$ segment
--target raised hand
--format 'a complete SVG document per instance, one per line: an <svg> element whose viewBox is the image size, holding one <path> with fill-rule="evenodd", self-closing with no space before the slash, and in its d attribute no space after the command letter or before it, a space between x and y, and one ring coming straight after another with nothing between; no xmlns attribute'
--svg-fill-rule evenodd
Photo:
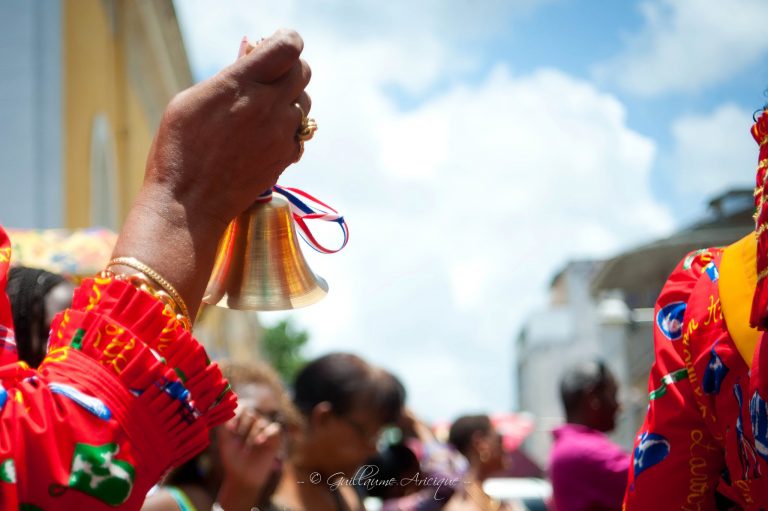
<svg viewBox="0 0 768 511"><path fill-rule="evenodd" d="M256 44L252 51L213 77L178 94L167 107L147 161L144 184L124 224L113 255L137 258L173 285L188 306L193 321L211 270L217 244L228 222L244 210L265 190L271 187L285 168L300 157L301 146L296 133L302 128L302 114L309 111L311 103L304 89L310 78L310 67L299 58L304 44L297 32L282 30Z"/></svg>
<svg viewBox="0 0 768 511"><path fill-rule="evenodd" d="M228 511L243 509L249 510L260 497L271 473L275 469L282 439L282 425L246 410L239 414L222 427L217 429L216 436L221 464L225 473L217 501Z"/></svg>

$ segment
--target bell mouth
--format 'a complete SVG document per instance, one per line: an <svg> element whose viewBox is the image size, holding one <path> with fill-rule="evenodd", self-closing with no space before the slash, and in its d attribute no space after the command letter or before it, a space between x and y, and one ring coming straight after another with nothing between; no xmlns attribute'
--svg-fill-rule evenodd
<svg viewBox="0 0 768 511"><path fill-rule="evenodd" d="M327 282L321 277L317 276L317 286L305 294L288 296L282 295L278 293L270 296L261 296L255 297L251 295L238 295L224 294L218 302L213 303L215 297L212 295L203 299L205 303L224 308L237 310L266 311L276 311L296 309L311 305L321 300L327 295L328 289Z"/></svg>
<svg viewBox="0 0 768 511"><path fill-rule="evenodd" d="M288 201L279 195L271 195L271 200L258 200L248 209L231 222L219 243L213 270L203 299L205 303L231 309L265 311L287 310L308 306L322 299L328 292L327 282L312 271L301 251Z"/></svg>

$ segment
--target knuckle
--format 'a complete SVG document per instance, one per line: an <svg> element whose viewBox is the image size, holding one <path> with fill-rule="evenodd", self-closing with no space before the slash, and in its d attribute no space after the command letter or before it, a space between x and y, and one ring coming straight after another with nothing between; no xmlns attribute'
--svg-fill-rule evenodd
<svg viewBox="0 0 768 511"><path fill-rule="evenodd" d="M300 60L302 73L305 84L310 82L312 76L312 72L311 68L307 62L302 59Z"/></svg>
<svg viewBox="0 0 768 511"><path fill-rule="evenodd" d="M176 93L169 102L164 112L164 117L170 120L176 119L185 111L191 95L191 90L189 89Z"/></svg>
<svg viewBox="0 0 768 511"><path fill-rule="evenodd" d="M276 39L280 41L284 41L296 49L297 55L302 51L304 44L302 37L295 30L286 28L280 28L276 33Z"/></svg>
<svg viewBox="0 0 768 511"><path fill-rule="evenodd" d="M280 57L289 61L298 60L302 49L296 45L294 41L288 38L282 37L273 42L273 51L280 56Z"/></svg>

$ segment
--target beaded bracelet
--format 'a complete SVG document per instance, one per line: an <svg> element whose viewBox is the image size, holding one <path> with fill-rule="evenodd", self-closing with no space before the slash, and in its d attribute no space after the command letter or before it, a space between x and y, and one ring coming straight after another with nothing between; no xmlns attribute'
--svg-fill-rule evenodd
<svg viewBox="0 0 768 511"><path fill-rule="evenodd" d="M192 327L191 321L189 317L182 314L178 305L173 298L164 291L157 288L151 280L144 275L139 273L128 275L114 272L107 269L99 273L99 277L118 280L126 282L138 289L149 294L160 301L174 316L184 329L191 331Z"/></svg>
<svg viewBox="0 0 768 511"><path fill-rule="evenodd" d="M107 265L107 269L100 273L100 277L111 278L124 281L158 299L173 313L183 328L192 331L192 324L186 305L176 289L156 272L134 258L127 258L119 257L111 260ZM141 273L129 274L116 273L108 268L116 265L121 265L130 267L139 271ZM148 271L141 271L137 266L140 266Z"/></svg>

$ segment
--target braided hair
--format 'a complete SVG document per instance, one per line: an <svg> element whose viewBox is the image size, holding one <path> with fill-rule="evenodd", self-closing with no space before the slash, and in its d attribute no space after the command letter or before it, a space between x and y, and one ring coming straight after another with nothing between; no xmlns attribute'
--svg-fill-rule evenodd
<svg viewBox="0 0 768 511"><path fill-rule="evenodd" d="M18 351L19 359L25 361L32 367L36 367L41 363L46 351L46 342L50 326L46 319L45 297L56 286L67 281L63 276L40 269L20 267L11 267L8 276L7 291L11 304L15 337Z"/></svg>

